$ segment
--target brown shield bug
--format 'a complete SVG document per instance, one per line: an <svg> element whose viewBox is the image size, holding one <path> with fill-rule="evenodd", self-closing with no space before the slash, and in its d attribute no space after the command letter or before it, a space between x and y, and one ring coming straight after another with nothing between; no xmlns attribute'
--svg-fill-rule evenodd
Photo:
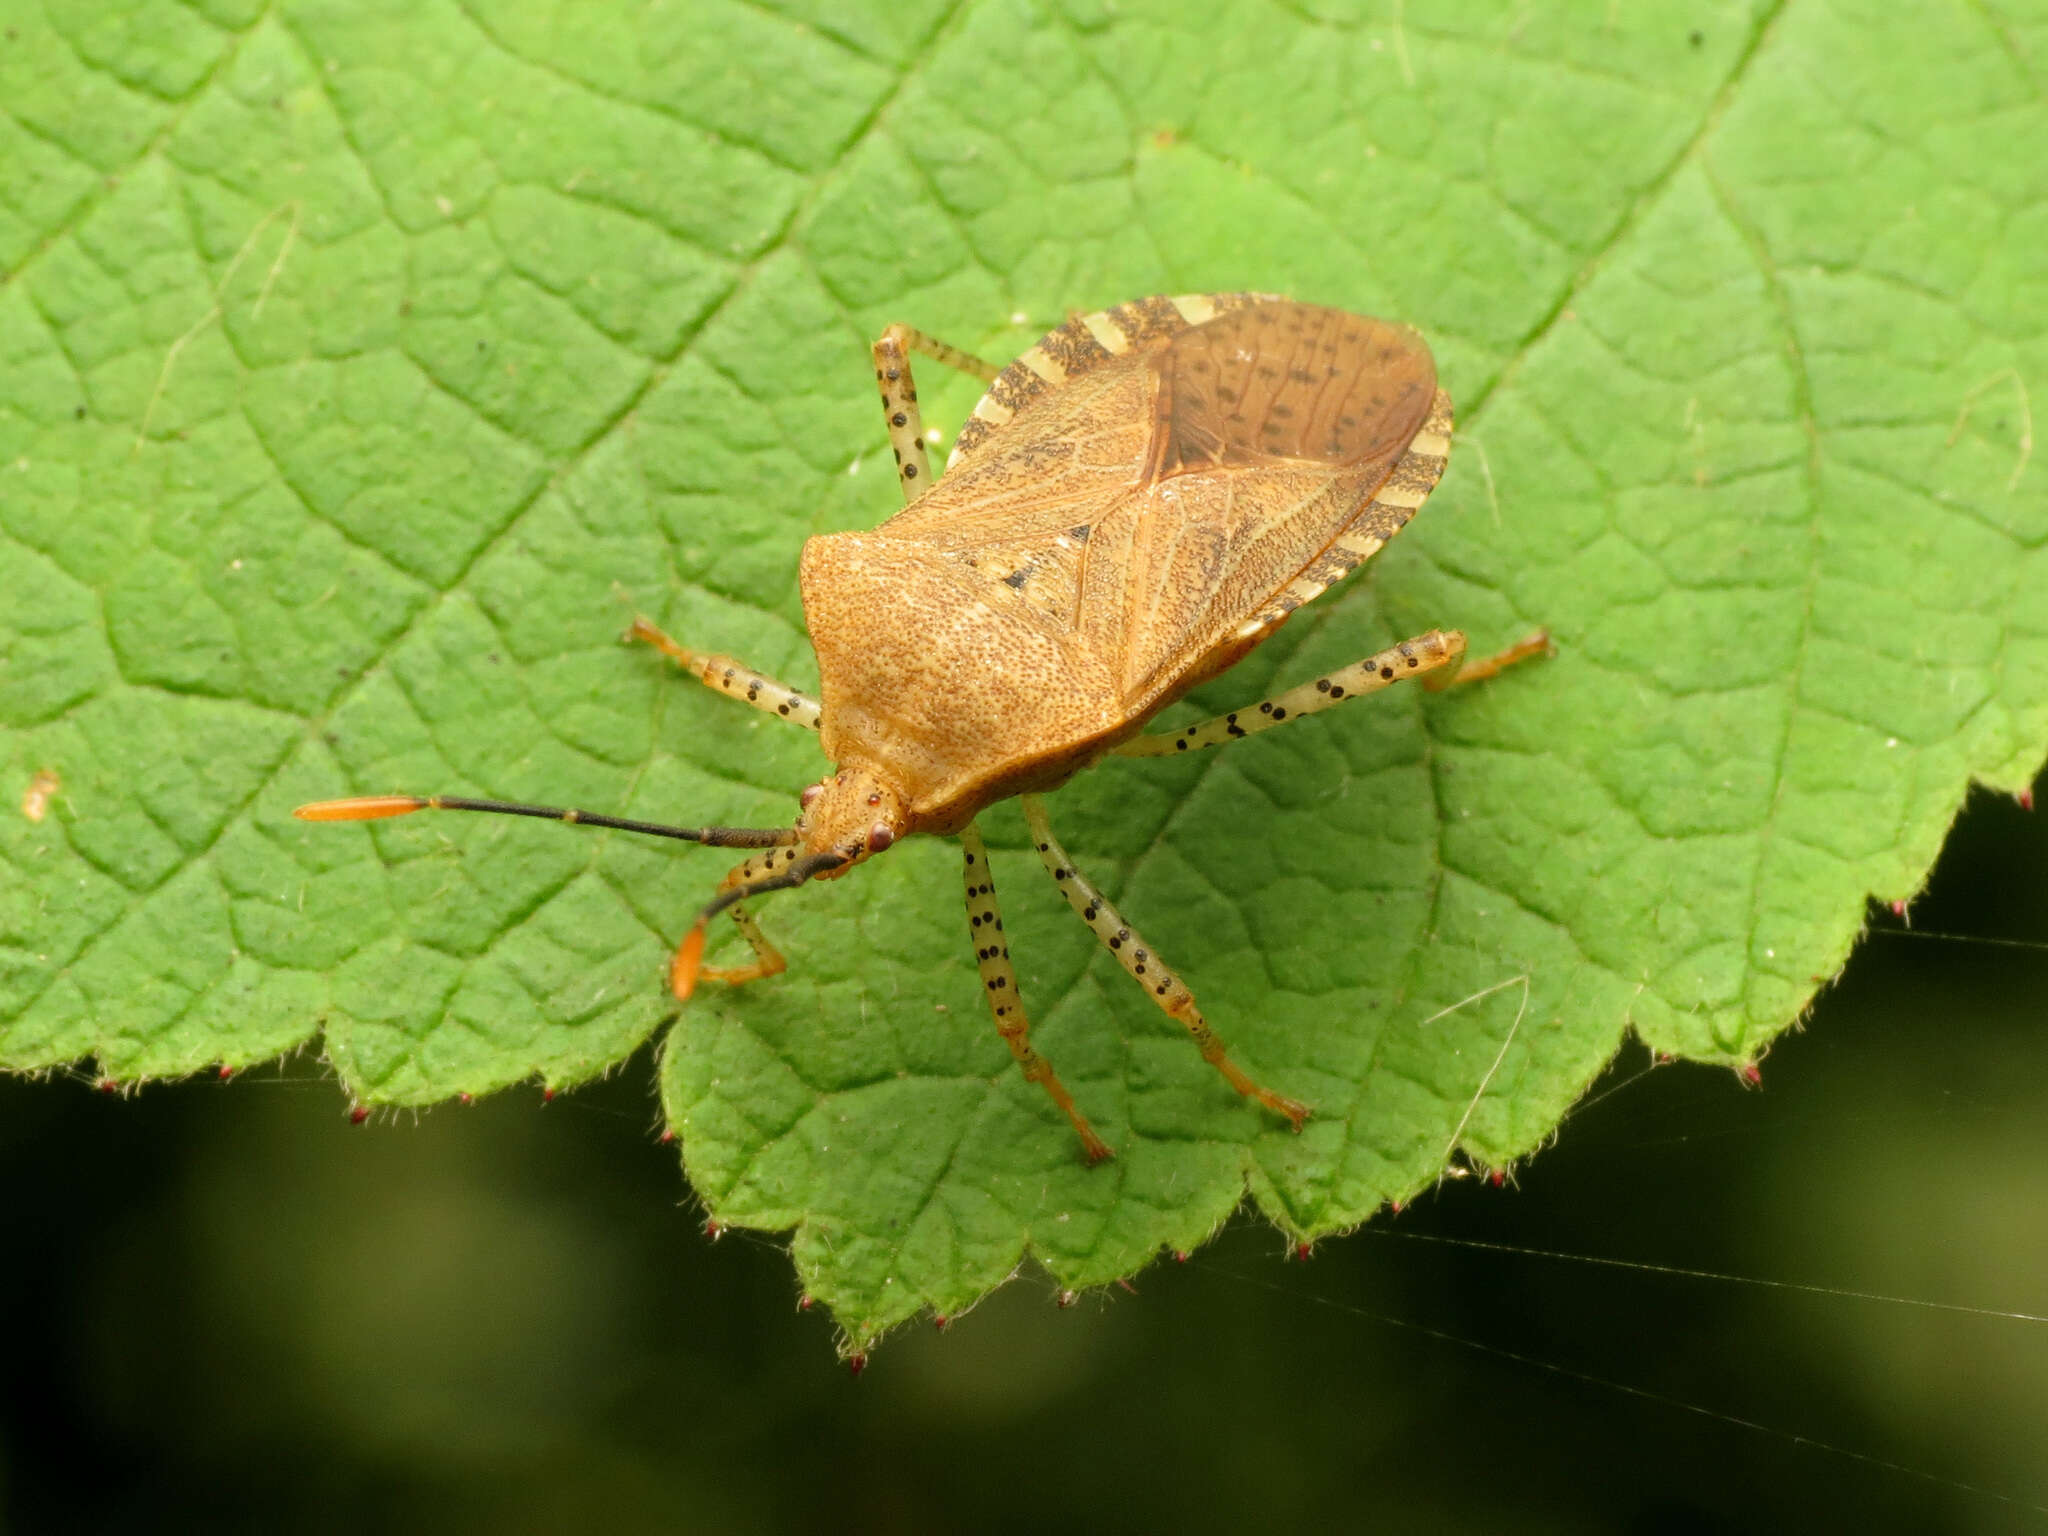
<svg viewBox="0 0 2048 1536"><path fill-rule="evenodd" d="M630 631L711 687L816 731L836 772L805 789L793 828L682 828L550 807L456 797L371 796L300 806L305 820L375 819L424 809L508 812L757 851L730 872L680 942L669 972L678 999L705 977L736 984L781 972L785 963L743 903L763 893L842 875L910 834L956 835L963 845L967 912L981 980L996 1026L1028 1080L1040 1083L1073 1124L1091 1161L1110 1154L1050 1065L1032 1047L976 813L1018 795L1039 857L1071 906L1232 1087L1300 1126L1309 1107L1259 1084L1233 1061L1182 981L1075 867L1049 827L1042 795L1106 755L1170 755L1218 745L1418 676L1434 687L1486 676L1548 647L1540 634L1484 661L1467 660L1461 632L1434 630L1247 707L1167 734L1144 734L1146 721L1197 684L1216 677L1394 536L1431 492L1446 466L1453 416L1424 340L1406 326L1261 294L1225 293L1139 300L1068 320L1002 370L900 324L890 327L871 349L907 508L872 531L814 536L801 552L801 592L822 682L815 701L728 657L691 650L639 618ZM986 380L990 385L959 435L942 481L932 482L909 357L915 351ZM752 963L715 969L702 963L707 923L728 911L754 954Z"/></svg>

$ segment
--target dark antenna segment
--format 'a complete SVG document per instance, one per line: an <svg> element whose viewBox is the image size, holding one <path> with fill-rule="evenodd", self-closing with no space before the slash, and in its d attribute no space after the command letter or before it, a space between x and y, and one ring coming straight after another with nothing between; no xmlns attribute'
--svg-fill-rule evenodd
<svg viewBox="0 0 2048 1536"><path fill-rule="evenodd" d="M380 795L316 802L296 807L294 816L307 821L332 821L383 819L425 810L464 811L514 815L610 829L722 847L767 848L793 845L801 839L794 828L701 827L688 828L618 817L587 811L496 800L449 796Z"/></svg>

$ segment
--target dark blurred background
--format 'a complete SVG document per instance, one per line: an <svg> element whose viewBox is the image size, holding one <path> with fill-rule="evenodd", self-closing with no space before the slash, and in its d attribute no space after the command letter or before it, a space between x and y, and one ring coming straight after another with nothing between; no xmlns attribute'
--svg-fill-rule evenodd
<svg viewBox="0 0 2048 1536"><path fill-rule="evenodd" d="M803 1311L778 1242L737 1232L711 1243L655 1130L650 1061L544 1107L537 1089L352 1129L339 1091L308 1058L228 1084L198 1081L107 1099L81 1081L0 1082L0 1174L10 1235L0 1280L7 1328L0 1504L8 1530L609 1531L1294 1529L1643 1531L2048 1530L2048 816L1979 792L1906 927L1884 912L1841 980L1765 1060L1760 1091L1717 1069L1650 1065L1636 1045L1509 1188L1460 1184L1297 1263L1249 1216L1203 1252L1061 1310L1049 1281L1030 1272L943 1334L918 1325L889 1339L858 1381L833 1359L829 1320ZM1628 1261L1604 1267L1529 1251Z"/></svg>

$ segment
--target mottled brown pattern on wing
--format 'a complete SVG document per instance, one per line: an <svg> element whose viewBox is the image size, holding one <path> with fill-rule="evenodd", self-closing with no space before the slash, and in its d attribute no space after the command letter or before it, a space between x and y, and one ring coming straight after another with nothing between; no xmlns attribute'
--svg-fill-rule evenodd
<svg viewBox="0 0 2048 1536"><path fill-rule="evenodd" d="M1426 420L1381 486L1334 541L1266 603L1244 627L1245 632L1268 632L1293 611L1334 585L1400 531L1430 493L1444 472L1453 424L1452 404L1447 393L1437 390Z"/></svg>
<svg viewBox="0 0 2048 1536"><path fill-rule="evenodd" d="M947 475L872 533L825 536L806 545L802 586L823 682L827 755L888 765L912 811L913 830L952 831L993 799L1058 783L1195 683L1236 660L1296 607L1349 572L1403 525L1443 471L1451 420L1426 347L1407 327L1259 296L1227 294L1141 300L1067 321L999 375L987 395L1003 409L970 420Z"/></svg>
<svg viewBox="0 0 2048 1536"><path fill-rule="evenodd" d="M1194 296L1184 299L1154 298L1089 315L1074 315L1035 344L1066 370L1070 382L1128 350L1163 341L1191 324L1179 305L1203 305L1219 314L1269 300L1272 296L1236 292ZM1020 361L1005 367L987 394L1013 413L1056 387ZM949 475L999 425L971 415L958 434L947 465ZM1089 324L1091 320L1123 340L1123 345L1112 349L1099 339Z"/></svg>
<svg viewBox="0 0 2048 1536"><path fill-rule="evenodd" d="M1155 404L1156 431L1146 467L1153 479L1214 467L1257 467L1280 459L1350 464L1389 459L1400 452L1424 422L1436 391L1433 361L1419 335L1407 327L1316 306L1269 304L1241 309L1181 333L1157 356L1160 379Z"/></svg>

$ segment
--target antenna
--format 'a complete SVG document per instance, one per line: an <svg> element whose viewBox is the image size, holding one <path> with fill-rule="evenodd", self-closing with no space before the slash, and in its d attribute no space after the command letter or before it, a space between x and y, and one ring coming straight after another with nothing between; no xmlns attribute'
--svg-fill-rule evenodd
<svg viewBox="0 0 2048 1536"><path fill-rule="evenodd" d="M448 796L372 795L309 803L295 808L294 817L312 822L385 819L424 810L480 812L539 818L724 847L767 848L795 845L800 839L795 828L756 828L712 826L689 828L616 817L594 812L505 801Z"/></svg>

